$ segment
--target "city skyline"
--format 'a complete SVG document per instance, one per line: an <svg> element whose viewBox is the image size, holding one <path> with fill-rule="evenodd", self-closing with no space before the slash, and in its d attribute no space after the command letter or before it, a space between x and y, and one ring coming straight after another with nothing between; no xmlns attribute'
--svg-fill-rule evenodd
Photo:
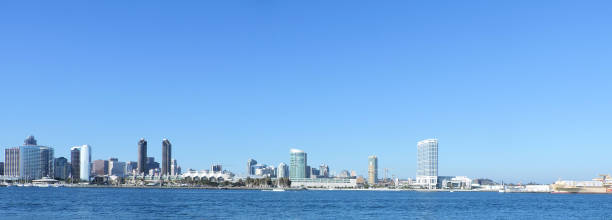
<svg viewBox="0 0 612 220"><path fill-rule="evenodd" d="M22 2L7 3L0 7L0 26L4 27L0 57L0 99L4 108L0 108L0 148L18 147L27 135L35 135L47 146L55 147L55 156L69 157L70 147L86 144L92 146L92 160L116 157L123 161L136 161L138 138L149 140L147 155L162 159L161 138L172 140L173 155L183 169L207 169L214 162L222 162L225 169L243 173L246 159L252 158L269 165L288 164L287 149L298 148L308 152L310 165L328 164L333 172L355 169L358 174L367 176L367 156L377 155L381 174L383 169L402 178L414 178L417 165L415 143L430 138L440 139L439 176L462 175L515 182L552 182L558 179L589 179L601 173L612 173L607 156L612 154L612 140L607 139L612 121L609 85L612 81L610 58L612 54L609 2L590 3L545 1L513 3L507 2L396 2L392 4L324 2L271 2L256 4L242 4L222 2L187 2L183 4L164 2L110 2L43 2L35 6Z"/></svg>

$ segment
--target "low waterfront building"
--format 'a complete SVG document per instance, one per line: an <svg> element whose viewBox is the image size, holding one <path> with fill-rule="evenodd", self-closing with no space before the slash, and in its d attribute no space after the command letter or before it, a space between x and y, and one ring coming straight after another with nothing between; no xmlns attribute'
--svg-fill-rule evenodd
<svg viewBox="0 0 612 220"><path fill-rule="evenodd" d="M469 178L465 176L438 176L437 180L438 184L437 188L442 189L471 189L472 185L472 179Z"/></svg>
<svg viewBox="0 0 612 220"><path fill-rule="evenodd" d="M215 172L208 170L194 171L196 170L190 170L185 173L181 174L182 179L183 178L188 178L188 177L195 180L201 180L202 178L206 178L210 180L208 181L215 182L232 181L235 175L229 171L225 171Z"/></svg>
<svg viewBox="0 0 612 220"><path fill-rule="evenodd" d="M291 187L296 188L306 187L307 188L357 188L357 179L341 178L292 178L291 181Z"/></svg>

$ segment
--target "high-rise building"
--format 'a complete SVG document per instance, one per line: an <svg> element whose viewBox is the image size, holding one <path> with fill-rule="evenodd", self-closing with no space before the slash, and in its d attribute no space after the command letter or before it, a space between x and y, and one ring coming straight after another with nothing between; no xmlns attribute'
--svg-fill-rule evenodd
<svg viewBox="0 0 612 220"><path fill-rule="evenodd" d="M92 168L91 161L91 146L87 145L83 145L79 147L80 149L80 155L79 157L80 161L80 165L79 172L80 170L79 176L82 182L88 182L90 181L91 171L91 166Z"/></svg>
<svg viewBox="0 0 612 220"><path fill-rule="evenodd" d="M214 172L221 172L222 170L222 165L220 164L213 164L211 167L211 171Z"/></svg>
<svg viewBox="0 0 612 220"><path fill-rule="evenodd" d="M289 176L289 167L284 163L280 163L277 169L277 177L280 178L288 178Z"/></svg>
<svg viewBox="0 0 612 220"><path fill-rule="evenodd" d="M320 176L324 178L328 178L330 176L329 172L329 168L328 165L322 164L319 167L320 172Z"/></svg>
<svg viewBox="0 0 612 220"><path fill-rule="evenodd" d="M80 147L72 147L71 150L71 177L73 180L77 180L80 179Z"/></svg>
<svg viewBox="0 0 612 220"><path fill-rule="evenodd" d="M4 162L0 162L0 176L3 176L4 174Z"/></svg>
<svg viewBox="0 0 612 220"><path fill-rule="evenodd" d="M378 161L377 156L369 156L368 159L368 183L372 185L376 184L378 180Z"/></svg>
<svg viewBox="0 0 612 220"><path fill-rule="evenodd" d="M179 165L178 167L177 161L176 159L172 159L171 167L171 171L170 175L175 176L175 175L179 175L181 173L179 172L178 171Z"/></svg>
<svg viewBox="0 0 612 220"><path fill-rule="evenodd" d="M308 165L306 165L306 178L311 178L311 167Z"/></svg>
<svg viewBox="0 0 612 220"><path fill-rule="evenodd" d="M37 145L37 142L33 136L29 136L24 142L24 145L19 147L9 148L5 150L5 175L11 177L17 177L21 179L29 179L27 180L39 179L43 177L53 177L53 165L54 153L53 148Z"/></svg>
<svg viewBox="0 0 612 220"><path fill-rule="evenodd" d="M426 188L431 189L435 188L437 184L438 172L438 139L427 139L417 143L417 171L416 180L418 184Z"/></svg>
<svg viewBox="0 0 612 220"><path fill-rule="evenodd" d="M247 175L255 175L255 171L254 167L257 163L257 161L253 159L249 159L247 162Z"/></svg>
<svg viewBox="0 0 612 220"><path fill-rule="evenodd" d="M310 173L309 178L316 178L320 176L320 170L314 167L307 166L310 167Z"/></svg>
<svg viewBox="0 0 612 220"><path fill-rule="evenodd" d="M137 169L139 174L141 174L145 175L148 173L147 162L147 141L143 138L142 137L138 143L138 167Z"/></svg>
<svg viewBox="0 0 612 220"><path fill-rule="evenodd" d="M124 162L119 162L117 158L110 158L108 162L108 174L112 176L114 176L123 177L125 172L126 167L126 163Z"/></svg>
<svg viewBox="0 0 612 220"><path fill-rule="evenodd" d="M304 151L297 149L291 149L290 152L290 164L289 177L290 179L299 178L306 178L307 176L307 155Z"/></svg>
<svg viewBox="0 0 612 220"><path fill-rule="evenodd" d="M20 151L19 148L7 148L9 149L5 149L5 160L4 171L6 176L13 177L19 177L19 155Z"/></svg>
<svg viewBox="0 0 612 220"><path fill-rule="evenodd" d="M54 168L54 172L53 177L56 179L64 180L68 178L70 174L71 165L68 162L67 158L63 157L58 157L60 158L55 158L53 164Z"/></svg>
<svg viewBox="0 0 612 220"><path fill-rule="evenodd" d="M162 160L161 175L170 175L171 173L171 160L172 156L171 154L172 150L172 146L168 139L163 139L162 142Z"/></svg>
<svg viewBox="0 0 612 220"><path fill-rule="evenodd" d="M147 157L147 161L146 166L147 166L147 170L158 169L160 168L160 166L159 162L155 162L155 158L153 157Z"/></svg>
<svg viewBox="0 0 612 220"><path fill-rule="evenodd" d="M93 162L93 166L94 174L97 176L101 176L108 175L109 167L109 161L107 160L96 160Z"/></svg>
<svg viewBox="0 0 612 220"><path fill-rule="evenodd" d="M129 161L131 162L127 162L126 165L125 174L128 175L133 175L135 171L136 173L137 171L138 163L135 161Z"/></svg>

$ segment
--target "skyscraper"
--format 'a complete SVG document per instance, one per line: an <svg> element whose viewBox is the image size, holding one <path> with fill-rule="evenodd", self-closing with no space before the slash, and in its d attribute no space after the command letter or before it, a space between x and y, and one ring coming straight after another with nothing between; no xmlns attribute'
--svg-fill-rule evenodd
<svg viewBox="0 0 612 220"><path fill-rule="evenodd" d="M124 162L119 162L117 158L110 158L108 162L108 174L112 176L114 176L123 177L125 173L126 167L126 163Z"/></svg>
<svg viewBox="0 0 612 220"><path fill-rule="evenodd" d="M277 177L280 178L288 178L289 176L289 167L284 163L280 163L277 169Z"/></svg>
<svg viewBox="0 0 612 220"><path fill-rule="evenodd" d="M223 171L222 166L221 164L213 164L211 167L211 171L214 172L219 172Z"/></svg>
<svg viewBox="0 0 612 220"><path fill-rule="evenodd" d="M171 175L173 176L181 174L178 171L178 166L177 161L176 159L172 159L171 168Z"/></svg>
<svg viewBox="0 0 612 220"><path fill-rule="evenodd" d="M291 149L290 152L290 166L289 175L290 179L299 178L306 178L307 174L307 169L306 171L307 163L307 155L304 151L297 149Z"/></svg>
<svg viewBox="0 0 612 220"><path fill-rule="evenodd" d="M83 145L79 147L80 149L80 158L79 156L80 162L80 166L79 170L80 172L79 176L81 180L81 181L88 182L90 181L91 169L91 147L88 145Z"/></svg>
<svg viewBox="0 0 612 220"><path fill-rule="evenodd" d="M255 166L257 163L257 161L253 159L249 159L247 162L247 175L255 175L255 172L253 166Z"/></svg>
<svg viewBox="0 0 612 220"><path fill-rule="evenodd" d="M368 183L372 185L376 184L378 180L378 161L377 156L372 155L374 156L368 156L368 164L369 162L368 169Z"/></svg>
<svg viewBox="0 0 612 220"><path fill-rule="evenodd" d="M71 177L73 180L77 180L80 179L80 147L72 147L71 150Z"/></svg>
<svg viewBox="0 0 612 220"><path fill-rule="evenodd" d="M37 145L37 142L33 136L30 136L26 138L23 146L5 149L5 176L16 177L22 179L39 179L43 177L52 177L54 153L53 148Z"/></svg>
<svg viewBox="0 0 612 220"><path fill-rule="evenodd" d="M329 176L329 169L328 165L322 164L321 164L319 168L320 172L320 176L324 178L328 178Z"/></svg>
<svg viewBox="0 0 612 220"><path fill-rule="evenodd" d="M161 175L170 175L171 173L171 156L172 146L168 139L163 139L162 142L162 160Z"/></svg>
<svg viewBox="0 0 612 220"><path fill-rule="evenodd" d="M109 167L109 161L105 160L96 160L93 162L93 166L94 174L97 176L101 176L108 175Z"/></svg>
<svg viewBox="0 0 612 220"><path fill-rule="evenodd" d="M137 171L138 163L134 161L130 161L126 163L126 167L125 172L126 175L133 175L135 171L136 173Z"/></svg>
<svg viewBox="0 0 612 220"><path fill-rule="evenodd" d="M54 178L63 180L67 178L70 174L70 168L71 170L70 164L67 159L68 158L60 157L59 158L55 158L53 164L54 168L54 172L53 176Z"/></svg>
<svg viewBox="0 0 612 220"><path fill-rule="evenodd" d="M138 168L138 174L142 174L145 175L148 173L147 166L147 141L143 138L142 137L138 143L138 165L137 170Z"/></svg>
<svg viewBox="0 0 612 220"><path fill-rule="evenodd" d="M431 189L435 188L437 184L438 170L438 139L427 139L417 143L417 173L416 178L417 184L421 185L426 188Z"/></svg>

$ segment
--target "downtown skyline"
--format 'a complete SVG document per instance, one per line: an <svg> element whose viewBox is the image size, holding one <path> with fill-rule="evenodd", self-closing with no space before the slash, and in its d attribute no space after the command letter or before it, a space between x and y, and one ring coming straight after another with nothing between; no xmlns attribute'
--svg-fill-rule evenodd
<svg viewBox="0 0 612 220"><path fill-rule="evenodd" d="M417 142L431 138L439 139L439 175L461 175L490 178L497 181L550 183L558 179L589 179L601 173L612 173L608 155L612 155L612 140L607 139L612 121L610 97L612 44L607 1L596 4L542 1L517 4L498 2L482 4L471 2L448 2L444 4L405 2L387 5L359 2L349 5L336 2L319 3L273 2L261 5L234 5L230 3L190 2L180 6L167 3L102 2L92 3L41 3L36 8L21 2L7 3L0 7L0 24L6 34L0 35L0 99L0 148L16 147L29 135L34 135L47 146L55 148L55 156L70 157L70 147L87 144L92 147L92 160L116 157L123 161L136 161L138 139L149 140L147 155L162 159L162 138L172 140L172 154L184 169L207 169L212 163L221 163L225 169L241 174L248 158L270 165L289 164L287 149L295 148L307 151L309 165L327 164L336 172L353 169L365 177L368 170L367 157L378 156L379 177L384 168L401 178L415 178Z"/></svg>

